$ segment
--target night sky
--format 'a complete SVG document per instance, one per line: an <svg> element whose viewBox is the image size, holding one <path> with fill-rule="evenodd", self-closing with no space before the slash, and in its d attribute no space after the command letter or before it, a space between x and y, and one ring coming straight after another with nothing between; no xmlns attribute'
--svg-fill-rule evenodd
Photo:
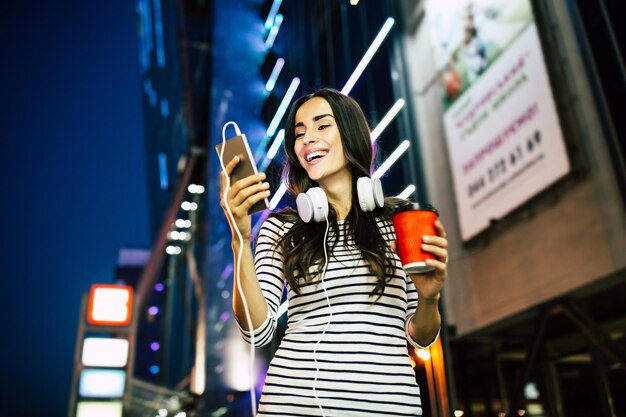
<svg viewBox="0 0 626 417"><path fill-rule="evenodd" d="M1 144L1 220L2 224L1 289L2 341L0 345L0 417L66 416L67 412L81 295L94 283L112 282L118 249L124 247L149 248L146 187L136 11L134 1L91 2L74 0L61 2L37 0L22 2L4 2L0 16Z"/></svg>

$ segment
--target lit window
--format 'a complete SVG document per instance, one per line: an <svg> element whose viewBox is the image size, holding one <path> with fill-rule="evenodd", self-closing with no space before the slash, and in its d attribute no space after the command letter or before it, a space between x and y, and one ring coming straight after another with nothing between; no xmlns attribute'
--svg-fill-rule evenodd
<svg viewBox="0 0 626 417"><path fill-rule="evenodd" d="M128 340L124 339L110 338L93 338L89 337L84 340L82 352L82 363L84 366L105 367L123 367L127 364L129 345Z"/></svg>

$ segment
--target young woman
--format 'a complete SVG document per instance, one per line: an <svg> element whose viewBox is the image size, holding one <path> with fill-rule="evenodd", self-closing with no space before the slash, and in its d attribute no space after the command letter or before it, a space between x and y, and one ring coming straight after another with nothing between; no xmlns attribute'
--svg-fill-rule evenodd
<svg viewBox="0 0 626 417"><path fill-rule="evenodd" d="M420 393L407 351L406 341L416 346L427 346L436 339L440 325L438 306L439 295L447 273L447 243L443 226L437 221L437 235L424 237L423 250L434 254L437 259L429 262L435 269L431 273L406 276L395 250L395 237L391 220L393 206L398 200L386 199L384 206L367 213L360 208L356 183L359 177L368 177L372 169L373 152L368 123L359 105L351 98L333 89L321 89L296 101L290 110L285 129L285 148L287 159L284 176L293 194L305 193L310 187L321 187L329 203L328 221L305 223L293 209L285 209L269 217L260 229L254 256L250 244L251 220L247 212L252 205L270 194L263 173L233 183L226 198L234 217L232 246L235 254L242 250L240 284L248 303L256 346L269 343L276 329L276 313L286 284L288 301L288 323L286 332L270 365L259 405L259 416L421 416ZM250 341L250 331L239 289L234 288L233 309L245 340ZM239 161L236 157L225 166L229 175ZM243 249L236 235L235 228L243 235ZM222 194L225 181L222 173Z"/></svg>

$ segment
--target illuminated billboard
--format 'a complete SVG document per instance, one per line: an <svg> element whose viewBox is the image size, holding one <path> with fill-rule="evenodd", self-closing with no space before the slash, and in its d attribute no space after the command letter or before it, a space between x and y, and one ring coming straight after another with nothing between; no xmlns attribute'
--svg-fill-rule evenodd
<svg viewBox="0 0 626 417"><path fill-rule="evenodd" d="M544 61L537 29L529 0L431 0L425 5L434 48L435 58L443 88L444 123L461 231L463 240L470 239L569 172L570 167Z"/></svg>

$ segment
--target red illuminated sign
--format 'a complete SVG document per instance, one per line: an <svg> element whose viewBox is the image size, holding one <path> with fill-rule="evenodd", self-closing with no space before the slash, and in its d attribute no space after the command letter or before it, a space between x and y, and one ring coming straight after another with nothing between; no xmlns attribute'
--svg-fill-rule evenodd
<svg viewBox="0 0 626 417"><path fill-rule="evenodd" d="M126 326L130 323L131 319L133 292L132 287L123 285L101 284L96 284L91 286L87 311L87 320L89 324L95 325L118 326Z"/></svg>

